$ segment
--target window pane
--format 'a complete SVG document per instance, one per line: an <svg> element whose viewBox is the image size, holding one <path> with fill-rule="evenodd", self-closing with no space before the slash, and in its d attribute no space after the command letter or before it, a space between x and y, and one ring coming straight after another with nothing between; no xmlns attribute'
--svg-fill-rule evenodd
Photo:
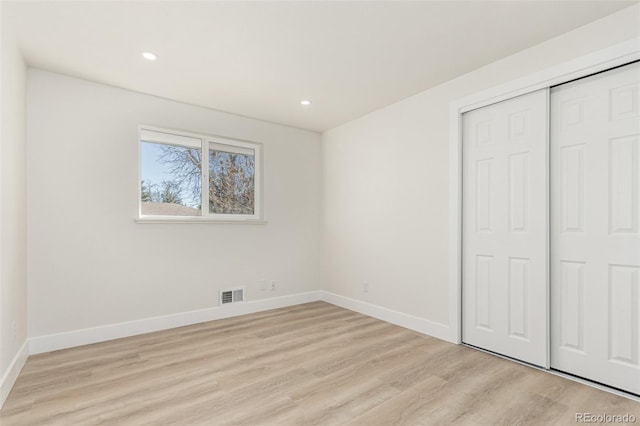
<svg viewBox="0 0 640 426"><path fill-rule="evenodd" d="M224 214L238 214L253 215L255 211L255 151L250 149L250 153L239 153L227 152L216 149L209 149L209 213Z"/></svg>
<svg viewBox="0 0 640 426"><path fill-rule="evenodd" d="M149 215L201 216L201 149L141 141L141 215Z"/></svg>

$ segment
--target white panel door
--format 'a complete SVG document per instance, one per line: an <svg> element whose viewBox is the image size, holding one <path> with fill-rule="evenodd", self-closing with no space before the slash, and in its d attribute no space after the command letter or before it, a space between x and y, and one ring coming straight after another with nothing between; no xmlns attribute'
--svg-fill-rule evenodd
<svg viewBox="0 0 640 426"><path fill-rule="evenodd" d="M640 64L636 63L554 88L551 93L551 320L551 364L554 368L635 393L640 395L640 209L640 107L639 102Z"/></svg>
<svg viewBox="0 0 640 426"><path fill-rule="evenodd" d="M548 146L548 91L546 89L465 113L463 121L463 342L540 366L548 366L548 252L547 248L548 176L547 160Z"/></svg>

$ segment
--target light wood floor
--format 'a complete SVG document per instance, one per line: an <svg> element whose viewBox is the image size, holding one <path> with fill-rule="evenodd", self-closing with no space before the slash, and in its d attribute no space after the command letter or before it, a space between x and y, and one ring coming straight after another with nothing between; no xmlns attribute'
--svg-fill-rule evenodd
<svg viewBox="0 0 640 426"><path fill-rule="evenodd" d="M632 413L640 424L640 403L458 345L454 345L322 302L313 303L33 356L29 358L0 415L2 426L55 424L68 425L110 424L115 425L169 424L246 425L353 425L532 424L536 425L575 424L575 413L610 414Z"/></svg>

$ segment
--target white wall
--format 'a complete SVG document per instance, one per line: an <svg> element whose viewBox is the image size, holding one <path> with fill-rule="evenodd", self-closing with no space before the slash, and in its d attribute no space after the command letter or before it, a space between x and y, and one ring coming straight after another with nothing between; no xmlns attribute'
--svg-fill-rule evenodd
<svg viewBox="0 0 640 426"><path fill-rule="evenodd" d="M0 391L0 406L12 383L10 368L12 363L26 339L27 327L26 226L26 158L25 113L26 71L24 62L11 35L5 15L2 16L2 57L0 87L0 260L0 375L2 387ZM15 337L12 329L15 323Z"/></svg>
<svg viewBox="0 0 640 426"><path fill-rule="evenodd" d="M320 134L209 110L30 68L28 72L27 114L28 120L28 241L29 335L32 337L218 306L218 289L246 285L248 300L305 292L320 288L320 227L321 221ZM138 207L138 166L137 129L138 123L264 142L264 208L267 225L201 223L197 224L140 224L134 222ZM260 279L277 280L277 291L259 291Z"/></svg>
<svg viewBox="0 0 640 426"><path fill-rule="evenodd" d="M323 134L323 188L325 276L325 290L443 324L448 324L448 184L449 102L588 53L637 37L640 32L640 6L636 5L480 69L331 130ZM362 281L369 281L370 293L363 293Z"/></svg>

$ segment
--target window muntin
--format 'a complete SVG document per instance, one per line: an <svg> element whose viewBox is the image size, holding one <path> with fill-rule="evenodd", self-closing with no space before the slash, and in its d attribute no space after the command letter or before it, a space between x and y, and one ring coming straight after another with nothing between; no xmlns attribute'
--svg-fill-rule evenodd
<svg viewBox="0 0 640 426"><path fill-rule="evenodd" d="M260 176L261 144L218 138L207 137L145 127L140 129L140 218L164 218L192 220L237 220L260 219Z"/></svg>

